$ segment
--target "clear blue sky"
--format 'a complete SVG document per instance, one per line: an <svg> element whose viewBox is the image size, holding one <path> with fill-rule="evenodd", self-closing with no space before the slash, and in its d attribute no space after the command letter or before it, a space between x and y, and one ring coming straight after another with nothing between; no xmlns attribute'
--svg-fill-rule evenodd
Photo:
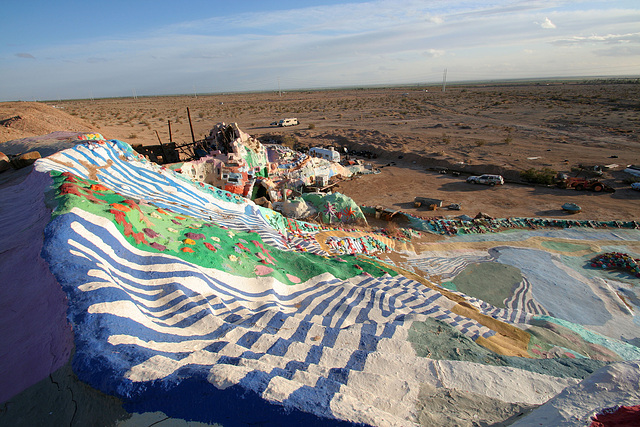
<svg viewBox="0 0 640 427"><path fill-rule="evenodd" d="M615 1L467 1L463 0L313 1L298 0L266 1L188 1L142 0L118 1L39 1L24 0L3 3L0 19L0 100L48 100L76 98L148 95L282 89L405 83L432 83L441 81L445 67L448 81L546 77L640 75L640 4L637 0Z"/></svg>

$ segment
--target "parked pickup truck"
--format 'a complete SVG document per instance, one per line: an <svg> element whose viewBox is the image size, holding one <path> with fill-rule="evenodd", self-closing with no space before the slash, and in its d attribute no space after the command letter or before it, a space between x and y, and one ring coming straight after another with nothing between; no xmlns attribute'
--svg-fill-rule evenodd
<svg viewBox="0 0 640 427"><path fill-rule="evenodd" d="M504 185L504 178L500 175L495 175L485 174L480 176L469 176L466 181L473 184L483 184L492 186L497 185Z"/></svg>

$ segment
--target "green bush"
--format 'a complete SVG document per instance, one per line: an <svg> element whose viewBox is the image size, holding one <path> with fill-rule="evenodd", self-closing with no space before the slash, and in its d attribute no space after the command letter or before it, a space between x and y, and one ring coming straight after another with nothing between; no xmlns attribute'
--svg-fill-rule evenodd
<svg viewBox="0 0 640 427"><path fill-rule="evenodd" d="M556 171L549 168L544 168L537 170L534 168L530 168L520 173L521 179L527 182L546 185L553 185L555 180L555 176L558 175Z"/></svg>

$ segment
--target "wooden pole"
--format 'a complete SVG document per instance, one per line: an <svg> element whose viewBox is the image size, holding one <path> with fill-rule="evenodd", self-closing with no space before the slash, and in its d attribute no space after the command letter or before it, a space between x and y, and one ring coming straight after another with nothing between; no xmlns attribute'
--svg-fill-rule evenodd
<svg viewBox="0 0 640 427"><path fill-rule="evenodd" d="M155 132L157 137L160 144L161 149L163 158L163 162L161 163L168 163L167 156L164 145L163 144L159 135L158 131L156 130Z"/></svg>
<svg viewBox="0 0 640 427"><path fill-rule="evenodd" d="M172 135L171 124L170 120L168 120L168 124L169 134L170 143L173 142L172 139Z"/></svg>
<svg viewBox="0 0 640 427"><path fill-rule="evenodd" d="M189 122L192 139L192 143L195 143L195 139L193 130L191 118L189 108L187 107L188 118Z"/></svg>

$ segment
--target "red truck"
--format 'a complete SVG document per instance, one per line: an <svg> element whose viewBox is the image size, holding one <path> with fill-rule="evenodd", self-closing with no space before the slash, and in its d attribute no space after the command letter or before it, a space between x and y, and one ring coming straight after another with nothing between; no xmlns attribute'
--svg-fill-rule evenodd
<svg viewBox="0 0 640 427"><path fill-rule="evenodd" d="M615 189L605 184L599 179L590 179L582 177L570 177L565 174L558 174L557 185L560 188L572 188L579 191L586 190L597 192L605 191L608 192L615 192Z"/></svg>

